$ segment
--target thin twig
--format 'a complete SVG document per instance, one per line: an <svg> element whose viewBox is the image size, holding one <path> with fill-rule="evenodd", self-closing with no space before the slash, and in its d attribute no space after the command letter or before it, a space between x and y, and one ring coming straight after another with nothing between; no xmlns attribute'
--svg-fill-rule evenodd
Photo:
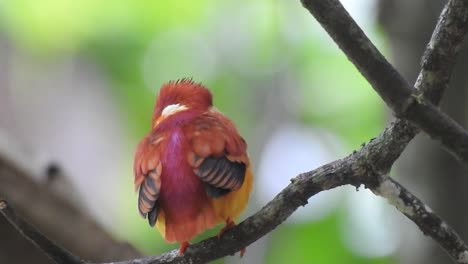
<svg viewBox="0 0 468 264"><path fill-rule="evenodd" d="M439 243L439 244L454 261L460 263L468 263L468 247L451 226L450 226L431 210L432 209L416 197L403 186L389 177L384 176L380 178L379 184L375 186L368 186L374 193L385 198L401 212L415 223L423 233L430 236Z"/></svg>
<svg viewBox="0 0 468 264"><path fill-rule="evenodd" d="M83 264L86 263L68 251L62 248L50 240L42 234L35 228L30 224L17 215L13 208L8 204L6 200L0 198L0 212L8 221L11 224L15 227L15 229L31 242L40 249L51 259L58 264Z"/></svg>

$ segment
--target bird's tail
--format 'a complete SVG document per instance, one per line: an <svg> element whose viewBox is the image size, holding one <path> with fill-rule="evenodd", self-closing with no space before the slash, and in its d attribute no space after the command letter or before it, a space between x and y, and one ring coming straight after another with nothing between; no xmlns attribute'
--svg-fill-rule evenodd
<svg viewBox="0 0 468 264"><path fill-rule="evenodd" d="M207 229L211 228L216 225L219 221L215 215L212 206L205 206L199 213L199 214L193 217L170 217L163 211L160 212L156 225L158 229L167 242L171 243L174 242L179 242L190 241L194 237Z"/></svg>

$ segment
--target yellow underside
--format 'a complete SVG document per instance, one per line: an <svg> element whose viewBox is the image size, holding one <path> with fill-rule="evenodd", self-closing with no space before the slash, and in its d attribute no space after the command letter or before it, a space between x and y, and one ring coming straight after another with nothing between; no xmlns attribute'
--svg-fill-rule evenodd
<svg viewBox="0 0 468 264"><path fill-rule="evenodd" d="M240 189L231 192L226 195L216 199L211 199L214 210L217 217L218 217L217 222L225 222L228 218L235 221L245 209L248 202L250 193L252 189L253 183L253 177L250 168L247 169L243 185Z"/></svg>
<svg viewBox="0 0 468 264"><path fill-rule="evenodd" d="M164 238L166 237L165 232L165 214L163 210L159 210L161 211L159 212L156 224L156 226L158 230L163 237Z"/></svg>

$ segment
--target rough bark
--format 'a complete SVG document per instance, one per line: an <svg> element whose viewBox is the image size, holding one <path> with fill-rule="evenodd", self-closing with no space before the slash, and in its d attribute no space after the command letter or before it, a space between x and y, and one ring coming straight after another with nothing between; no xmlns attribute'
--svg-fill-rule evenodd
<svg viewBox="0 0 468 264"><path fill-rule="evenodd" d="M440 148L426 137L419 136L408 147L398 164L397 171L407 187L418 193L449 223L465 238L468 234L466 223L468 216L464 210L457 210L454 204L467 204L468 198L464 186L468 186L467 171L466 166L462 166L446 153L440 151ZM438 14L445 1L418 0L412 1L392 0L394 1L380 1L379 5L380 13L379 18L390 41L391 58L396 68L409 80L415 79L419 68L418 56L423 53L426 42L430 35ZM462 125L466 126L467 116L466 102L468 93L466 70L468 66L468 54L466 46L461 50L450 85L441 104L441 109ZM403 263L447 263L446 255L437 249L437 245L431 241L423 238L410 224L401 223L403 229L402 236L402 244L399 253ZM450 38L442 38L441 41L445 41ZM424 8L425 12L418 12ZM433 59L427 61L436 60L438 56ZM447 80L444 86L448 86Z"/></svg>
<svg viewBox="0 0 468 264"><path fill-rule="evenodd" d="M395 69L383 56L371 42L350 16L343 8L338 0L323 1L313 0L302 0L304 7L310 11L351 61L372 86L385 102L393 111L396 116L412 123L420 128L435 140L440 142L450 153L463 162L468 163L468 133L456 122L438 109L430 100L433 96L442 94L443 88L432 90L435 92L429 94L431 98L426 98L424 94L425 89L414 89ZM432 82L431 78L451 71L453 63L449 66L448 62L453 61L460 48L461 42L464 38L468 30L466 26L468 1L449 1L440 16L440 20L444 27L436 27L434 36L428 44L427 52L431 50L433 44L439 44L441 52L430 52L430 56L426 53L424 60L422 72L427 74L425 80L419 79L416 83L426 82L430 85L443 83L443 81ZM443 63L447 63L448 69L442 71L442 67L429 66L439 60ZM460 43L454 47L446 44ZM441 41L447 37L448 41ZM447 76L445 82L451 77Z"/></svg>

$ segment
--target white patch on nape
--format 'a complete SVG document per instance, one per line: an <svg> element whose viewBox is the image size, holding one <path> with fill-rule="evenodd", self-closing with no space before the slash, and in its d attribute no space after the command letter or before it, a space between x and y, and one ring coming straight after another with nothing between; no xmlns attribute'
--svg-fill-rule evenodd
<svg viewBox="0 0 468 264"><path fill-rule="evenodd" d="M166 117L180 111L187 110L188 108L187 106L179 104L172 104L167 106L163 109L163 110L161 114L162 116Z"/></svg>

